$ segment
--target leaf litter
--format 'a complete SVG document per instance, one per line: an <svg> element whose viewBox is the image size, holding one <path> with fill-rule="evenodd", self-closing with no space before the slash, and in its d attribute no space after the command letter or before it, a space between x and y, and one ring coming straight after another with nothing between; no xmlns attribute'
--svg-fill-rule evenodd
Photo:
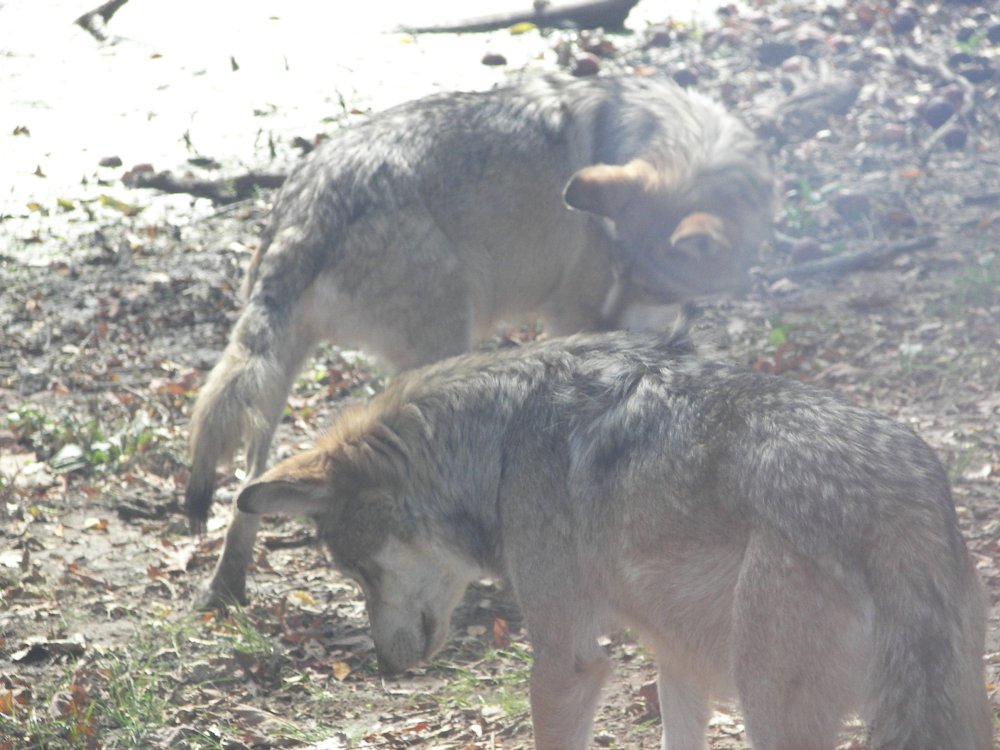
<svg viewBox="0 0 1000 750"><path fill-rule="evenodd" d="M258 238L271 194L265 191L222 211L197 200L116 186L95 195L62 191L54 204L24 196L32 231L7 234L11 247L0 249L0 415L0 747L457 748L530 747L527 683L531 644L505 594L493 586L475 587L458 613L450 642L434 663L392 680L379 678L360 591L331 570L311 531L294 520L269 519L262 530L247 609L208 614L191 611L197 585L209 575L221 542L226 504L239 485L227 478L207 538L191 539L176 504L186 480L185 427L194 394L222 347L236 311L241 272ZM699 325L726 355L760 370L819 383L911 426L937 449L951 474L963 529L992 598L986 675L996 711L1000 689L1000 400L1000 280L996 228L1000 215L997 78L973 81L948 62L965 44L992 70L1000 50L985 38L957 42L967 21L955 6L922 6L910 27L877 4L850 0L834 9L793 2L752 9L723 8L716 30L669 19L607 45L571 32L523 31L549 68L573 64L573 50L607 49L600 68L676 72L739 111L768 139L783 181L776 237L761 263L772 276L744 298L709 307ZM376 362L329 346L311 360L296 384L276 441L278 457L308 445L345 401L367 398L384 383ZM617 665L597 718L595 744L624 748L653 747L659 740L654 672L648 655L629 633L615 633L603 643ZM871 247L932 236L938 242L850 273L797 274L803 265ZM709 725L712 748L746 749L745 731L737 710L721 705ZM922 113L928 100L964 97L936 129ZM840 747L863 748L864 729L848 726ZM998 23L997 9L989 3L976 10L984 27ZM961 127L966 139L937 137L941 127ZM356 91L347 109L364 112L366 94ZM18 126L17 138L42 138L28 123ZM511 331L504 345L538 333Z"/></svg>

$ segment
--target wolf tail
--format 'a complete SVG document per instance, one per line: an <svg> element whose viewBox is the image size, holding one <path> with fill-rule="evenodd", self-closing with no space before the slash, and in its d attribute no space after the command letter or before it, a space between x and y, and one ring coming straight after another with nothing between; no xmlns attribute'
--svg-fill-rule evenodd
<svg viewBox="0 0 1000 750"><path fill-rule="evenodd" d="M873 589L884 594L875 604L874 647L869 667L868 698L873 750L989 750L992 746L992 721L985 689L983 662L986 614L985 595L957 529L945 538L923 539L919 550L916 540L908 540L906 554L897 549L891 554L875 554L870 571L874 578Z"/></svg>
<svg viewBox="0 0 1000 750"><path fill-rule="evenodd" d="M199 393L192 415L190 433L191 473L185 494L185 510L195 531L201 530L207 517L215 487L217 464L232 457L244 435L249 434L248 470L251 477L263 472L274 431L305 348L310 343L291 333L288 312L276 309L259 299L250 299L234 328L228 345Z"/></svg>

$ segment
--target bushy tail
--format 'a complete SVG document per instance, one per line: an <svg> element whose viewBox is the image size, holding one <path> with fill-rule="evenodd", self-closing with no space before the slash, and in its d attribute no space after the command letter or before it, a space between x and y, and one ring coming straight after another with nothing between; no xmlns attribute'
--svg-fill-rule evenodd
<svg viewBox="0 0 1000 750"><path fill-rule="evenodd" d="M191 473L185 495L185 510L195 531L201 531L208 514L215 487L215 472L218 464L231 458L240 445L243 436L249 434L249 469L252 475L263 470L274 429L286 399L290 385L299 364L297 353L305 342L295 342L285 323L288 317L251 301L244 310L232 333L230 342L200 392L192 414L190 431Z"/></svg>
<svg viewBox="0 0 1000 750"><path fill-rule="evenodd" d="M909 561L898 552L875 556L873 589L883 594L876 603L874 651L869 670L869 716L872 722L872 750L990 750L992 746L992 721L985 690L983 661L986 615L985 595L957 529L953 537L923 545L912 539Z"/></svg>

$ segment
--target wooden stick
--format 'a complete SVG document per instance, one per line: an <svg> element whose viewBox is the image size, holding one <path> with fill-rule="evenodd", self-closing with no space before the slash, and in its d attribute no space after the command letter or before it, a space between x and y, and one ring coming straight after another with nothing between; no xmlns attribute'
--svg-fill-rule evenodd
<svg viewBox="0 0 1000 750"><path fill-rule="evenodd" d="M936 236L931 235L888 246L883 246L857 252L840 254L836 256L803 263L778 269L768 269L761 274L766 281L773 282L784 278L791 279L798 279L827 274L840 275L859 270L878 267L893 258L904 253L924 249L936 245L939 240Z"/></svg>
<svg viewBox="0 0 1000 750"><path fill-rule="evenodd" d="M470 19L452 24L420 27L401 27L400 30L409 33L474 33L503 29L519 23L529 22L543 28L571 25L579 29L589 29L599 27L614 30L622 30L627 15L639 0L595 0L553 8L548 3L535 1L533 10Z"/></svg>
<svg viewBox="0 0 1000 750"><path fill-rule="evenodd" d="M109 0L100 6L78 17L74 22L86 30L99 41L107 40L106 27L112 16L129 0Z"/></svg>

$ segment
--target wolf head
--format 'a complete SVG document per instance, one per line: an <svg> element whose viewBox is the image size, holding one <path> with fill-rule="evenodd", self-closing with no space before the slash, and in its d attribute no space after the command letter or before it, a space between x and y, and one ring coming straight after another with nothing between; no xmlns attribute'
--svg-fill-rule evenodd
<svg viewBox="0 0 1000 750"><path fill-rule="evenodd" d="M771 229L768 222L771 193L769 173L756 165L738 160L687 174L685 170L655 165L640 157L622 165L596 164L579 170L567 183L563 198L569 207L609 221L619 245L620 260L632 281L651 295L672 302L699 293L714 293L744 288L758 248Z"/></svg>
<svg viewBox="0 0 1000 750"><path fill-rule="evenodd" d="M282 462L243 489L237 501L238 510L248 513L306 515L315 519L320 537L331 551L336 566L360 585L364 594L380 671L386 675L396 674L432 657L447 639L451 615L469 583L481 574L475 565L429 538L405 513L405 487L399 479L398 459L380 443L378 421L368 422L364 408L339 421L347 427L326 436L316 448Z"/></svg>

